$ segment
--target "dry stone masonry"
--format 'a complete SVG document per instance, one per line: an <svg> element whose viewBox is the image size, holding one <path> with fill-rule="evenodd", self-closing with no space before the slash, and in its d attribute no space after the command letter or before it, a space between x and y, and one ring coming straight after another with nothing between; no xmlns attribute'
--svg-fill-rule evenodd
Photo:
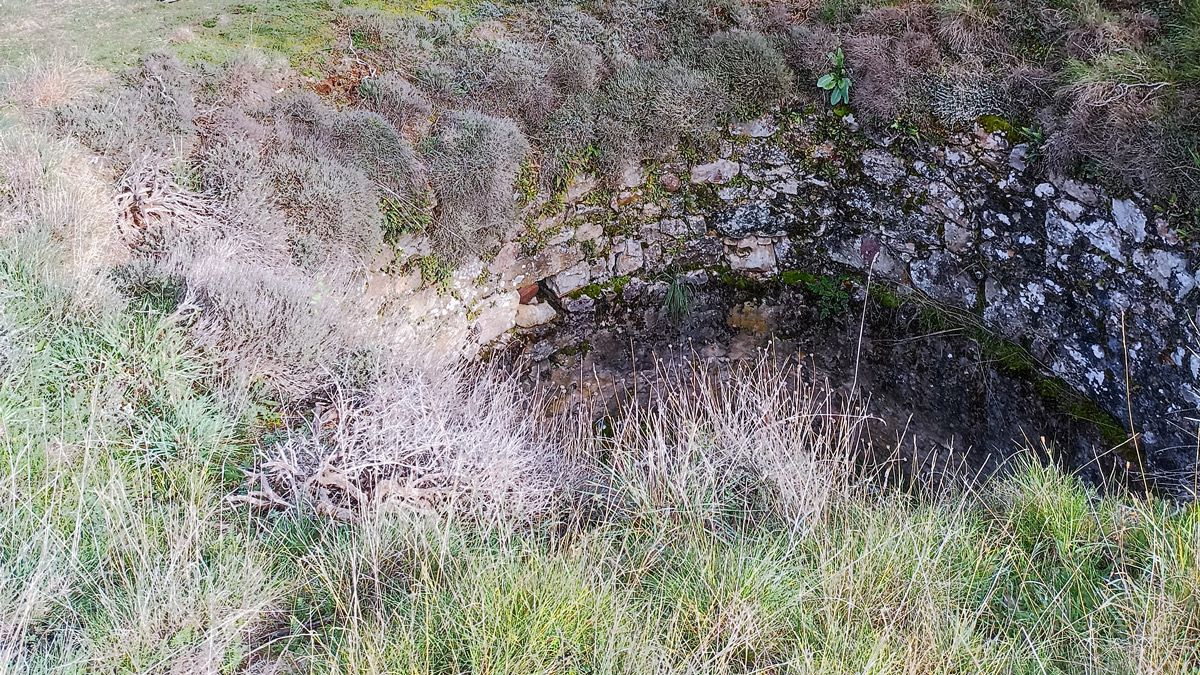
<svg viewBox="0 0 1200 675"><path fill-rule="evenodd" d="M449 289L407 288L401 292L425 299L412 304L415 316L445 322L448 331L471 336L478 346L512 330L547 333L547 326L596 311L598 300L660 306L671 282L698 288L714 284L773 283L837 271L855 278L859 300L868 267L877 285L948 310L1021 347L1045 374L1061 379L1125 427L1138 432L1125 449L1142 448L1148 468L1161 486L1180 491L1189 483L1196 450L1195 411L1200 403L1200 348L1194 256L1173 225L1138 194L1114 194L1100 186L1064 176L1044 176L1036 170L1035 149L979 126L935 144L915 143L905 137L869 137L858 131L852 117L784 113L733 127L714 158L627 168L613 189L588 176L575 181L563 196L528 206L526 223L489 259L461 267ZM535 284L539 292L522 304L519 291Z"/></svg>

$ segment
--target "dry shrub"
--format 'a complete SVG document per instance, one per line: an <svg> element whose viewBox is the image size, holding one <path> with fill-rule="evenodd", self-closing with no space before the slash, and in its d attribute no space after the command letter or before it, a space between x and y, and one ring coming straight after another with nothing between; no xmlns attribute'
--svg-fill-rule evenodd
<svg viewBox="0 0 1200 675"><path fill-rule="evenodd" d="M724 90L732 114L735 118L746 119L754 117L780 102L789 95L792 87L792 74L783 55L768 38L758 32L743 30L731 30L713 35L706 41L701 60L702 67Z"/></svg>
<svg viewBox="0 0 1200 675"><path fill-rule="evenodd" d="M161 156L188 155L196 137L197 103L197 89L193 73L174 56L155 52L148 56L135 68L124 75L120 84L87 99L70 103L55 111L59 127L82 141L88 147L108 157L129 161L148 152Z"/></svg>
<svg viewBox="0 0 1200 675"><path fill-rule="evenodd" d="M1081 163L1090 162L1110 175L1120 177L1128 183L1148 189L1152 194L1165 195L1166 177L1163 172L1164 134L1153 121L1163 114L1160 97L1136 92L1124 95L1119 88L1099 85L1075 90L1066 115L1048 138L1043 153L1048 169L1069 173L1075 171Z"/></svg>
<svg viewBox="0 0 1200 675"><path fill-rule="evenodd" d="M422 188L425 179L423 170L412 147L389 122L376 113L360 110L349 110L340 113L335 120L332 132L335 148L341 152L347 160L392 194L412 192Z"/></svg>
<svg viewBox="0 0 1200 675"><path fill-rule="evenodd" d="M625 161L647 158L657 159L675 150L682 136L697 137L714 133L727 116L724 98L716 84L706 75L677 62L644 62L623 68L607 81L599 93L596 103L596 143L601 153L601 162L610 170Z"/></svg>
<svg viewBox="0 0 1200 675"><path fill-rule="evenodd" d="M282 175L275 171L276 189L292 195L309 189L318 200L302 200L301 204L310 209L327 204L330 215L344 223L320 231L342 230L348 237L336 237L337 241L361 244L357 250L350 248L362 260L379 250L384 226L383 199L392 206L398 217L405 218L420 207L428 190L425 173L412 147L390 123L377 113L363 110L336 111L311 93L285 97L276 105L274 131L278 138L274 144L287 169ZM293 180L296 170L315 173L323 179L310 188ZM285 202L297 204L290 196L283 196ZM327 187L333 192L324 195L321 187ZM356 235L361 241L351 242ZM318 239L327 239L318 232Z"/></svg>
<svg viewBox="0 0 1200 675"><path fill-rule="evenodd" d="M530 43L508 39L498 39L486 42L470 42L450 52L447 65L454 74L453 88L457 104L462 107L474 107L496 116L518 119L528 128L538 128L544 123L556 101L550 79L549 66L552 59L541 47Z"/></svg>
<svg viewBox="0 0 1200 675"><path fill-rule="evenodd" d="M425 133L428 129L433 109L432 104L422 92L397 73L387 73L363 79L359 89L362 104L368 109L380 114L398 130L416 135Z"/></svg>
<svg viewBox="0 0 1200 675"><path fill-rule="evenodd" d="M289 246L294 259L302 268L313 269L331 259L346 259L356 266L362 266L382 245L382 215L377 205L378 197L369 180L361 171L348 167L329 157L311 152L285 152L272 159L272 181L276 202L285 214L289 235Z"/></svg>
<svg viewBox="0 0 1200 675"><path fill-rule="evenodd" d="M172 269L185 284L188 294L176 312L190 321L189 330L196 344L216 360L231 392L242 391L247 384L261 383L290 400L302 400L329 380L329 368L346 352L364 321L355 309L347 280L336 276L336 271L307 273L267 266L230 241L213 241L205 248L182 252L165 261L160 269Z"/></svg>
<svg viewBox="0 0 1200 675"><path fill-rule="evenodd" d="M116 206L117 210L115 223L127 246L133 251L148 255L163 255L173 239L207 225L214 214L211 206L204 197L181 187L166 164L146 156L135 160L117 182Z"/></svg>
<svg viewBox="0 0 1200 675"><path fill-rule="evenodd" d="M556 99L560 102L580 94L593 92L597 89L606 70L604 59L596 45L571 40L555 43L551 50L547 73L548 78L555 90Z"/></svg>
<svg viewBox="0 0 1200 675"><path fill-rule="evenodd" d="M998 14L1002 11L993 0L946 0L939 5L940 15L936 33L949 47L952 53L964 55L995 53L1004 46L1003 27Z"/></svg>
<svg viewBox="0 0 1200 675"><path fill-rule="evenodd" d="M283 58L247 48L239 52L220 67L198 65L198 92L201 100L207 107L201 118L201 124L208 114L225 109L265 113L279 93L299 83Z"/></svg>
<svg viewBox="0 0 1200 675"><path fill-rule="evenodd" d="M715 521L763 516L794 526L821 512L825 504L842 488L858 455L867 418L857 405L840 401L826 385L815 383L799 369L782 365L773 356L723 371L701 364L661 369L647 400L629 408L613 420L612 435L589 439L591 456L605 458L617 502L634 513L664 515L682 510Z"/></svg>
<svg viewBox="0 0 1200 675"><path fill-rule="evenodd" d="M561 435L546 427L535 412L543 409L515 380L502 378L491 371L475 372L452 366L375 365L367 368L379 377L354 385L355 375L342 375L326 406L319 406L307 426L293 427L284 442L270 450L270 459L263 464L257 486L243 500L266 506L285 506L304 503L327 515L348 519L379 507L421 512L464 515L489 520L527 521L548 512L568 482L570 464Z"/></svg>
<svg viewBox="0 0 1200 675"><path fill-rule="evenodd" d="M566 100L554 112L536 138L541 154L539 166L539 176L546 186L565 185L568 180L582 169L587 161L587 150L594 144L596 131L596 104L594 96L578 95Z"/></svg>
<svg viewBox="0 0 1200 675"><path fill-rule="evenodd" d="M422 145L422 153L428 167L431 185L437 198L436 227L432 235L440 250L452 258L476 254L494 238L505 231L515 220L514 185L521 164L529 153L529 146L523 134L511 120L498 118L471 111L457 111L448 114L440 121L435 134Z"/></svg>
<svg viewBox="0 0 1200 675"><path fill-rule="evenodd" d="M852 96L853 106L865 121L885 125L900 117L918 118L927 114L929 109L929 94L942 61L940 52L933 40L926 34L915 31L907 31L896 36L877 34L855 35L844 40L846 59L854 84Z"/></svg>
<svg viewBox="0 0 1200 675"><path fill-rule="evenodd" d="M647 3L643 11L654 16L659 39L663 42L662 53L665 58L690 62L698 58L705 59L705 52L712 49L712 37L734 27L746 27L754 22L748 7L739 0L664 0L660 2ZM738 49L736 44L725 46ZM736 53L728 55L736 58Z"/></svg>
<svg viewBox="0 0 1200 675"><path fill-rule="evenodd" d="M830 29L819 24L811 25L804 24L789 26L783 40L783 50L790 66L801 76L802 84L807 84L805 79L814 81L821 75L828 71L830 67L827 55L839 46L840 38Z"/></svg>
<svg viewBox="0 0 1200 675"><path fill-rule="evenodd" d="M0 233L9 245L21 252L21 260L52 285L62 287L80 308L106 308L119 304L106 275L109 269L124 260L126 252L114 225L117 215L109 178L98 171L96 166L77 144L67 140L53 140L31 130L16 126L0 132Z"/></svg>
<svg viewBox="0 0 1200 675"><path fill-rule="evenodd" d="M34 57L25 62L0 70L0 100L10 102L27 115L35 116L71 101L101 82L104 77L101 73L78 60L57 56L48 58Z"/></svg>

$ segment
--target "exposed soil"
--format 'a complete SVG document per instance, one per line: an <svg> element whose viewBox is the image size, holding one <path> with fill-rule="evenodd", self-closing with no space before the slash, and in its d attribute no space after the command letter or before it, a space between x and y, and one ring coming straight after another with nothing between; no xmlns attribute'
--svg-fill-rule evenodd
<svg viewBox="0 0 1200 675"><path fill-rule="evenodd" d="M597 300L573 301L564 318L510 347L510 352L532 363L531 374L550 391L553 407L564 408L582 403L614 410L618 401L627 400L638 386L647 386L664 366L694 361L717 367L769 353L805 369L810 377L827 380L833 388L849 396L856 387L876 421L870 425L869 457L896 463L907 474L935 480L948 476L967 477L992 475L1014 457L1034 455L1079 473L1097 485L1124 475L1124 461L1108 449L1102 427L1079 416L1078 412L1046 393L1046 386L988 355L986 347L964 329L931 328L916 306L888 307L872 298L868 306L859 342L863 292L859 287L834 316L822 315L820 298L781 283L753 289L732 288L716 278L700 282L694 274L688 287L691 306L685 315L672 317L664 305L667 283L625 287L620 298L611 292Z"/></svg>

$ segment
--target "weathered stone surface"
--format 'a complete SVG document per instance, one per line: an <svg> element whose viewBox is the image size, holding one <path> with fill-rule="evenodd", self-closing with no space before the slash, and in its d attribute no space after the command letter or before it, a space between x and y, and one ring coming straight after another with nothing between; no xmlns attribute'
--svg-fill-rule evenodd
<svg viewBox="0 0 1200 675"><path fill-rule="evenodd" d="M881 185L890 185L900 180L907 175L902 160L882 150L869 150L864 152L862 156L863 172L871 180Z"/></svg>
<svg viewBox="0 0 1200 675"><path fill-rule="evenodd" d="M736 271L758 273L769 273L777 270L777 263L775 251L775 243L771 238L753 236L738 240L726 240L725 245L727 258L731 269Z"/></svg>
<svg viewBox="0 0 1200 675"><path fill-rule="evenodd" d="M1126 199L1113 199L1112 204L1112 214L1118 228L1126 235L1132 238L1135 243L1142 243L1146 237L1146 218L1144 214L1133 201Z"/></svg>
<svg viewBox="0 0 1200 675"><path fill-rule="evenodd" d="M535 304L524 304L519 306L516 311L515 320L516 325L521 328L527 329L546 324L554 320L557 316L557 311L547 303L543 302Z"/></svg>
<svg viewBox="0 0 1200 675"><path fill-rule="evenodd" d="M695 184L725 184L739 173L739 165L735 162L725 159L719 159L710 163L694 166L690 173L691 182Z"/></svg>
<svg viewBox="0 0 1200 675"><path fill-rule="evenodd" d="M590 267L586 262L581 262L551 277L546 282L546 286L549 291L557 296L562 297L588 284L591 278Z"/></svg>
<svg viewBox="0 0 1200 675"><path fill-rule="evenodd" d="M517 292L513 291L493 295L485 299L479 308L475 319L471 327L474 342L478 344L486 344L494 340L513 328L516 324L516 316L519 308L524 306L519 304L519 296Z"/></svg>
<svg viewBox="0 0 1200 675"><path fill-rule="evenodd" d="M695 189L663 194L628 185L629 204L617 207L574 204L566 221L575 238L531 253L507 244L489 267L496 293L547 278L546 288L561 299L591 283L603 283L615 275L631 277L621 290L596 301L585 295L556 304L567 312L555 329L580 317L604 317L614 302L627 303L627 329L657 340L669 325L661 323L666 271L711 271L700 284L711 294L730 271L753 275L759 284L781 270L801 270L834 276L868 269L860 244L868 236L880 245L871 268L876 282L923 295L1022 345L1034 361L1123 424L1130 406L1153 472L1168 477L1192 466L1193 424L1184 411L1200 405L1196 259L1172 227L1141 195L1113 197L1103 188L1067 176L1040 177L1028 163L1028 145L1009 146L1001 136L979 132L955 134L945 146L885 146L860 136L854 148L843 147L793 121L767 134L766 127L739 127L737 144L722 142L722 158L690 169ZM688 320L689 337L708 335L714 325L730 331L724 309ZM728 342L711 348L725 358L741 349ZM804 284L786 291L803 300ZM1126 358L1134 390L1126 392ZM430 313L454 311L432 306ZM951 361L963 358L961 345ZM781 318L777 330L789 329Z"/></svg>
<svg viewBox="0 0 1200 675"><path fill-rule="evenodd" d="M769 117L764 117L746 122L734 123L730 125L730 131L732 135L753 138L764 138L772 136L778 131L778 125L775 120Z"/></svg>
<svg viewBox="0 0 1200 675"><path fill-rule="evenodd" d="M634 240L625 240L614 246L614 254L613 271L618 275L629 275L641 269L644 263L645 258L641 242Z"/></svg>

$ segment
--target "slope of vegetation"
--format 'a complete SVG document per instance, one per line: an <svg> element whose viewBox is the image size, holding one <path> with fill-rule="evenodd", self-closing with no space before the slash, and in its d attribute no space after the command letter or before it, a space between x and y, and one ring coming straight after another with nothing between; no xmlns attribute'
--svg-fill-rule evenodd
<svg viewBox="0 0 1200 675"><path fill-rule="evenodd" d="M1037 5L1003 1L936 4L667 2L398 4L389 2L126 3L104 6L132 23L91 59L121 64L144 46L174 45L104 83L86 68L44 61L7 80L11 117L0 130L0 669L12 672L276 673L927 672L1194 672L1200 665L1198 507L1120 493L1103 497L1053 468L1019 467L990 485L893 488L885 467L856 467L864 415L859 405L767 362L721 378L705 371L664 373L649 402L594 423L590 415L547 419L519 383L396 339L403 318L363 304L362 280L391 242L414 231L429 234L442 261L477 255L512 225L517 176L547 195L584 170L612 176L628 163L706 149L726 122L821 95L815 84L841 47L853 113L868 128L935 136L987 116L1024 132L1047 170L1089 171L1158 196L1169 209L1192 209L1200 169L1196 122L1200 11L1194 0L1133 7L1085 0ZM22 9L14 44L27 44L54 12ZM77 34L81 5L64 1L55 34Z"/></svg>
<svg viewBox="0 0 1200 675"><path fill-rule="evenodd" d="M570 485L531 522L471 512L437 515L402 501L373 503L344 523L310 506L256 512L229 502L250 462L254 439L273 427L272 405L260 399L232 407L211 391L212 364L188 345L176 318L151 309L63 319L61 295L8 255L2 265L5 310L0 491L0 664L10 672L280 673L923 672L1194 672L1200 652L1200 517L1196 507L1125 497L1102 498L1052 469L1029 467L978 491L927 496L884 493L852 478L837 459L855 425L841 422L820 392L779 388L773 372L743 372L739 391L706 398L709 382L664 391L661 407L575 449L601 444L610 459ZM767 394L778 423L763 426L750 400ZM458 407L434 412L449 423Z"/></svg>

